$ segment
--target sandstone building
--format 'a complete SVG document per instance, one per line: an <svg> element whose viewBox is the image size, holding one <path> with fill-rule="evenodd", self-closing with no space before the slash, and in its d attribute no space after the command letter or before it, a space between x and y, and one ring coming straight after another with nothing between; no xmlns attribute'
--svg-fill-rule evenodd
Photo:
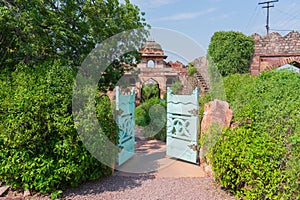
<svg viewBox="0 0 300 200"><path fill-rule="evenodd" d="M154 41L150 40L145 43L140 49L139 52L141 55L141 63L139 63L134 71L126 73L124 77L130 85L130 87L136 87L136 98L138 102L141 100L142 91L142 87L146 84L150 83L158 85L160 92L160 98L163 99L163 95L167 92L167 87L171 86L174 82L180 81L183 86L188 85L187 67L183 64L177 61L175 62L166 62L167 55L165 55L161 45Z"/></svg>

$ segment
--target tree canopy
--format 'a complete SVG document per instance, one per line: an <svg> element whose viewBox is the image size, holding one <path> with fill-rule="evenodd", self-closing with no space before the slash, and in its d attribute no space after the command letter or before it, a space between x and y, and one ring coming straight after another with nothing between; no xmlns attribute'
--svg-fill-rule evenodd
<svg viewBox="0 0 300 200"><path fill-rule="evenodd" d="M228 32L222 31L214 33L212 37L208 49L208 53L209 57L213 63L218 69L222 76L225 76L230 74L241 73L245 73L249 72L249 62L253 54L254 48L254 39L239 32L231 31Z"/></svg>
<svg viewBox="0 0 300 200"><path fill-rule="evenodd" d="M5 69L12 71L19 62L23 63L30 66L35 64L39 64L49 60L53 61L57 59L61 60L62 64L77 68L88 54L97 44L114 35L126 30L141 28L147 26L143 17L144 13L140 12L138 7L132 4L127 0L123 4L116 0L5 0L0 2L0 51L1 55L0 62L0 70Z"/></svg>
<svg viewBox="0 0 300 200"><path fill-rule="evenodd" d="M104 57L108 55L114 58L114 54L117 47L103 44L109 38L113 38L114 44L123 44L133 43L131 50L120 57L106 63L96 63L104 66L109 65L105 73L101 74L94 70L94 76L100 79L99 88L105 90L117 82L127 68L138 59L137 52L133 52L147 33L146 31L135 32L131 31L127 41L123 42L112 36L127 30L142 28L147 26L139 9L127 0L123 4L116 0L1 0L0 5L0 146L0 182L18 188L28 189L44 193L52 193L51 198L56 199L65 188L77 185L85 181L98 179L111 173L111 167L105 165L95 158L97 153L114 159L114 152L104 148L101 142L109 140L113 145L118 142L117 125L113 118L113 114L110 99L97 91L89 85L84 85L82 90L74 90L74 80L77 72L83 72L82 63L92 57L95 47L104 46L106 51L98 57L91 58L91 65L95 64L99 57ZM88 102L81 103L83 110L90 111L95 104L95 111L101 130L94 123L86 125L89 129L100 131L95 135L89 135L89 139L93 142L93 151L85 146L75 123L76 117L84 119L86 111L74 116L74 97L87 95L94 94L95 98ZM87 75L84 80L89 80Z"/></svg>

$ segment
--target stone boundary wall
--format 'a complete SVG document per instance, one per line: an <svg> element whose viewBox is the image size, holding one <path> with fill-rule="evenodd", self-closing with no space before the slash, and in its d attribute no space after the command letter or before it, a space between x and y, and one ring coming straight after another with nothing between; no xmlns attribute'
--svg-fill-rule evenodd
<svg viewBox="0 0 300 200"><path fill-rule="evenodd" d="M269 35L261 36L255 33L250 37L253 37L255 41L255 49L253 57L250 64L251 74L253 75L257 75L261 72L271 70L275 68L295 61L296 62L300 63L300 33L296 31L292 31L283 37L277 32L270 33Z"/></svg>

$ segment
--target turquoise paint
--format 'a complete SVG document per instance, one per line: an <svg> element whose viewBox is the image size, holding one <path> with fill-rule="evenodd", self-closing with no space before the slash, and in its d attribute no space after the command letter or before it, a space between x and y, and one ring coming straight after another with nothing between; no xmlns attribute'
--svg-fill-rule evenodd
<svg viewBox="0 0 300 200"><path fill-rule="evenodd" d="M167 151L166 155L183 160L194 163L198 163L199 151L191 147L196 147L198 144L198 134L199 120L198 113L199 107L198 102L198 98L199 92L197 87L191 95L174 95L169 87L167 90Z"/></svg>
<svg viewBox="0 0 300 200"><path fill-rule="evenodd" d="M134 148L135 138L134 136L135 118L134 114L135 110L135 92L134 87L132 90L130 95L122 95L119 87L116 87L116 120L120 130L119 133L119 140L118 144L119 150L117 162L117 166L121 165L134 156Z"/></svg>

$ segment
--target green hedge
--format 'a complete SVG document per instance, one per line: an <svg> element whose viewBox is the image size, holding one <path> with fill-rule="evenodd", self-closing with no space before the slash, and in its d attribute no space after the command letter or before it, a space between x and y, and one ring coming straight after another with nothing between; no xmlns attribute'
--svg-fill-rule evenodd
<svg viewBox="0 0 300 200"><path fill-rule="evenodd" d="M111 169L103 165L99 162L86 150L79 137L73 123L72 114L72 91L75 74L71 69L61 66L59 62L53 64L47 63L32 69L20 64L13 73L1 73L0 84L1 88L0 93L0 177L0 182L7 184L11 184L17 188L29 189L43 193L52 193L53 198L57 197L66 187L72 186L76 186L80 183L87 180L92 180L111 174ZM116 127L111 116L107 115L110 110L110 103L108 99L104 97L98 97L97 104L98 115L102 127L107 133L112 141L116 143Z"/></svg>
<svg viewBox="0 0 300 200"><path fill-rule="evenodd" d="M210 65L215 65L221 75L224 76L237 73L242 74L249 72L249 63L252 57L254 50L254 40L251 36L247 36L241 32L231 31L219 31L215 32L211 38L210 43L208 47L208 54Z"/></svg>
<svg viewBox="0 0 300 200"><path fill-rule="evenodd" d="M210 155L217 180L231 192L237 196L246 199L300 199L300 187L299 185L300 175L300 92L299 88L300 82L300 75L286 71L273 71L264 73L256 77L252 77L249 75L231 75L225 78L224 82L228 101L234 111L234 117L233 122L237 127L229 129L223 132L222 136L213 149Z"/></svg>
<svg viewBox="0 0 300 200"><path fill-rule="evenodd" d="M135 119L136 125L143 127L144 134L150 139L158 139L164 141L166 141L166 102L162 102L160 99L156 98L152 98L138 106L135 111Z"/></svg>

